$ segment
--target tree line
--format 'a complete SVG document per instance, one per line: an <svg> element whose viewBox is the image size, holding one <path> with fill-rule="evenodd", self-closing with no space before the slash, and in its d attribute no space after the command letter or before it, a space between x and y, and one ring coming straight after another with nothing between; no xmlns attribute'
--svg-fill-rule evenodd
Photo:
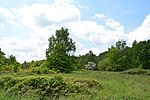
<svg viewBox="0 0 150 100"><path fill-rule="evenodd" d="M127 46L125 40L119 40L116 44L109 47L107 51L100 53L98 56L94 54L92 50L90 50L87 54L83 55L75 56L74 53L76 50L75 42L69 37L69 33L67 28L62 27L61 29L57 30L56 29L55 35L53 35L48 39L49 43L48 48L47 48L45 53L46 55L46 59L38 61L25 62L21 64L17 62L16 57L12 55L7 58L5 57L5 53L0 50L0 69L1 71L6 70L12 70L16 72L20 69L25 69L38 68L51 70L68 73L68 72L72 72L74 70L85 69L85 65L89 62L92 62L96 64L96 66L94 70L113 71L122 71L134 68L150 69L150 40L137 42L136 40L133 42L131 47Z"/></svg>

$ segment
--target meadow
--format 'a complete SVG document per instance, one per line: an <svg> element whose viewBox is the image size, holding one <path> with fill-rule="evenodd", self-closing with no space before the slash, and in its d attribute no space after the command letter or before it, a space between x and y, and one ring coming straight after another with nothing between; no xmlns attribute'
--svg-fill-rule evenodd
<svg viewBox="0 0 150 100"><path fill-rule="evenodd" d="M81 94L83 95L78 94L67 96L63 96L57 99L62 100L149 100L150 98L150 85L149 87L150 81L150 76L146 75L134 75L124 74L121 72L113 72L101 71L83 70L78 70L80 71L75 71L72 73L64 74L66 73L59 73L59 75L63 78L64 82L71 82L75 79L79 79L96 80L101 86L101 88L95 92L93 92L94 94L95 95ZM41 77L48 78L54 76L50 74L32 74L24 75L24 73L8 73L6 74L1 74L0 78L9 76L14 77L19 79L26 78L31 78ZM14 95L12 96L8 96L3 89L1 89L0 94L0 100L33 100L38 98L31 98L27 96L25 96L22 98L19 97ZM90 90L92 91L94 90Z"/></svg>

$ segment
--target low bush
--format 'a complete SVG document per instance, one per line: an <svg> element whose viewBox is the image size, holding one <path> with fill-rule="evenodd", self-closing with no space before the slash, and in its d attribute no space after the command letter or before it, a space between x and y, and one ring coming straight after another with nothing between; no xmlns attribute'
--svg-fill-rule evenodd
<svg viewBox="0 0 150 100"><path fill-rule="evenodd" d="M85 86L89 88L94 88L98 89L102 87L103 86L99 84L99 82L93 79L77 79L73 81L74 84L81 83L79 84L83 84L83 86Z"/></svg>
<svg viewBox="0 0 150 100"><path fill-rule="evenodd" d="M150 72L148 70L137 68L133 69L131 69L123 72L123 74L127 74L136 75L150 75Z"/></svg>
<svg viewBox="0 0 150 100"><path fill-rule="evenodd" d="M5 65L1 70L3 73L12 71L13 69L13 65Z"/></svg>
<svg viewBox="0 0 150 100"><path fill-rule="evenodd" d="M52 70L51 70L46 67L36 67L31 69L33 70L31 72L38 74L52 74L56 72Z"/></svg>
<svg viewBox="0 0 150 100"><path fill-rule="evenodd" d="M11 96L16 96L20 98L27 97L25 96L36 99L45 100L57 99L61 97L69 97L77 94L82 95L89 95L91 96L96 95L96 91L100 89L101 87L101 85L96 80L90 79L74 79L71 83L67 82L65 82L63 78L60 76L54 76L50 78L46 77L34 77L22 78L6 77L2 77L0 80L0 85L3 90L6 91L6 95Z"/></svg>
<svg viewBox="0 0 150 100"><path fill-rule="evenodd" d="M64 91L66 86L66 84L63 80L62 77L56 76L54 77L49 79L47 78L42 77L32 78L26 79L23 81L8 89L7 88L6 94L10 96L17 95L21 97L27 96L32 97L33 97L33 95L37 97L42 100L46 98L59 98L59 96L64 95Z"/></svg>
<svg viewBox="0 0 150 100"><path fill-rule="evenodd" d="M79 89L72 89L78 92L77 93L84 95L85 95L89 94L87 95L91 97L95 96L98 90L102 89L102 85L97 81L93 79L76 79L73 81L73 85L71 86L74 86L78 88Z"/></svg>

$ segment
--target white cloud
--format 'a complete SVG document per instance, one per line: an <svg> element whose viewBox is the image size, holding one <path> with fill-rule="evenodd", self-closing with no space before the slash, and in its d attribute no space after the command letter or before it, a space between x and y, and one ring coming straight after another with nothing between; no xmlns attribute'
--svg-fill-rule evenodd
<svg viewBox="0 0 150 100"><path fill-rule="evenodd" d="M124 26L122 26L119 22L114 20L115 19L109 18L107 19L106 20L106 25L114 29L119 32L124 32Z"/></svg>
<svg viewBox="0 0 150 100"><path fill-rule="evenodd" d="M46 44L39 40L36 40L32 38L32 39L21 40L16 38L10 37L11 38L5 37L4 38L0 38L0 47L2 47L2 50L6 53L6 57L7 56L12 54L16 56L18 61L22 62L26 60L29 61L31 61L33 59L35 60L40 59L44 59L45 57L45 51L47 47L46 48Z"/></svg>
<svg viewBox="0 0 150 100"><path fill-rule="evenodd" d="M69 0L53 0L55 1L51 4L41 3L36 3L32 5L24 5L24 6L17 9L10 10L0 7L0 17L5 18L4 22L0 23L1 26L6 27L5 23L12 23L16 25L21 25L30 31L28 34L29 38L22 40L18 38L12 37L0 37L0 46L4 52L8 55L12 54L16 56L18 60L22 62L26 60L28 61L41 59L45 58L45 51L48 47L48 39L51 35L55 33L55 30L60 28L62 26L69 28L69 30L71 37L75 42L76 40L77 51L76 55L81 54L89 53L87 52L91 50L97 55L101 52L106 50L109 46L114 44L120 39L130 40L130 42L131 42L136 39L140 41L146 39L150 38L150 15L147 16L142 24L134 31L127 34L124 33L124 27L121 23L117 21L112 18L110 18L103 14L95 14L94 18L97 18L104 21L105 25L102 25L102 24L95 21L81 20L81 16L80 11L78 8L73 5L73 1Z"/></svg>
<svg viewBox="0 0 150 100"><path fill-rule="evenodd" d="M105 21L105 25L109 26L110 28L114 29L114 32L109 30L108 28L107 33L103 33L106 34L101 37L101 38L105 39L102 41L105 42L105 43L109 41L107 40L111 40L116 42L119 39L123 39L127 40L127 41L129 44L130 46L134 40L141 41L145 40L150 39L150 15L147 15L142 24L133 31L128 33L129 34L125 34L124 32L124 28L123 24L122 26L120 22L113 20L115 19L109 18L103 14L94 14L96 15L92 18L100 18L98 19L103 20ZM95 39L99 36L95 35L97 36L93 36L93 39ZM106 39L106 42L105 41Z"/></svg>
<svg viewBox="0 0 150 100"><path fill-rule="evenodd" d="M81 9L85 9L85 10L89 9L88 6L84 5L79 5L80 10Z"/></svg>
<svg viewBox="0 0 150 100"><path fill-rule="evenodd" d="M2 28L6 25L9 24L7 25L12 25L14 22L15 17L10 10L0 7L0 25Z"/></svg>
<svg viewBox="0 0 150 100"><path fill-rule="evenodd" d="M103 19L108 18L103 14L95 14L94 17L91 18L96 18Z"/></svg>
<svg viewBox="0 0 150 100"><path fill-rule="evenodd" d="M150 15L147 15L142 24L140 25L142 26L140 26L133 31L131 33L130 31L128 35L128 39L129 41L131 45L134 40L141 41L145 40L150 39Z"/></svg>
<svg viewBox="0 0 150 100"><path fill-rule="evenodd" d="M73 3L73 0L54 0L54 3L57 4L62 4L60 5L64 4L67 4L68 6L68 3Z"/></svg>
<svg viewBox="0 0 150 100"><path fill-rule="evenodd" d="M104 50L102 50L99 48L95 48L97 47L93 48L85 48L81 51L80 52L79 54L81 55L85 55L85 54L89 53L89 52L91 49L93 53L98 56L100 52L104 52Z"/></svg>
<svg viewBox="0 0 150 100"><path fill-rule="evenodd" d="M60 3L60 0L56 0L53 4L49 5L51 4L38 3L34 4L31 6L25 5L25 6L15 10L16 13L19 14L20 22L26 26L27 27L34 30L37 30L37 28L41 28L46 27L50 25L57 24L67 23L71 21L76 21L80 20L80 11L73 5L69 2L71 0L64 0L67 2L63 4L62 5L62 0Z"/></svg>
<svg viewBox="0 0 150 100"><path fill-rule="evenodd" d="M104 31L104 27L102 25L98 25L96 22L92 21L76 21L78 22L74 22L68 23L68 27L72 30L71 31L74 35L76 37L80 39L86 39L92 34L102 31Z"/></svg>
<svg viewBox="0 0 150 100"><path fill-rule="evenodd" d="M44 0L38 0L38 2L44 2Z"/></svg>
<svg viewBox="0 0 150 100"><path fill-rule="evenodd" d="M7 42L8 38L3 38L5 39L0 40L2 43L6 42L5 46L1 44L1 45L8 54L14 54L21 62L25 60L29 61L33 59L43 59L45 56L45 50L48 46L48 37L54 34L55 30L59 28L61 27L59 26L65 26L69 28L69 30L71 37L76 41L77 49L77 53L75 54L85 54L83 53L90 51L88 50L93 50L94 53L98 55L100 52L106 50L106 49L110 44L114 43L118 40L124 36L124 33L116 31L109 30L102 25L94 21L84 21L80 20L80 11L73 5L69 3L67 4L69 5L64 4L66 5L53 6L57 4L50 4L52 5L45 4L41 4L37 3L30 6L25 6L21 8L14 10L13 10L17 17L19 21L16 21L24 25L28 28L30 29L29 36L30 34L30 38L25 40L21 40L14 38L9 38L9 42L8 40ZM88 44L92 45L94 46L84 46ZM87 41L87 43L82 43L83 41ZM65 15L61 14L63 11ZM52 10L56 9L55 12ZM106 15L102 15L103 17ZM62 15L61 17L60 14Z"/></svg>
<svg viewBox="0 0 150 100"><path fill-rule="evenodd" d="M93 44L100 45L104 45L102 46L107 45L108 47L111 43L111 45L118 41L120 39L125 39L127 38L126 34L123 34L125 33L117 30L110 30L106 28L107 27L101 25L94 21L79 21L77 22L69 23L68 25L71 31L71 33L73 33L75 38L79 39L91 41ZM102 47L101 49L103 49Z"/></svg>
<svg viewBox="0 0 150 100"><path fill-rule="evenodd" d="M124 27L125 26L121 25L121 23L113 19L108 17L103 14L94 14L96 15L92 18L97 18L101 20L104 20L105 24L106 25L115 30L116 31L120 32L124 32Z"/></svg>
<svg viewBox="0 0 150 100"><path fill-rule="evenodd" d="M60 0L55 0L55 2L51 4L41 3L36 3L30 6L28 5L26 5L17 9L15 9L9 10L1 7L0 9L0 13L6 20L5 19L6 22L5 23L11 19L12 20L16 19L15 20L15 24L25 26L30 32L25 34L29 34L29 38L23 40L13 37L0 37L0 47L7 55L7 56L11 54L15 55L20 62L22 62L26 60L29 61L34 60L41 59L45 58L45 51L48 47L48 38L53 34L54 34L56 29L60 28L60 26L64 26L65 24L70 22L79 21L80 19L80 13L79 9L74 6L71 1L72 0L64 0L60 2ZM4 26L2 27L7 27L2 24L0 24Z"/></svg>

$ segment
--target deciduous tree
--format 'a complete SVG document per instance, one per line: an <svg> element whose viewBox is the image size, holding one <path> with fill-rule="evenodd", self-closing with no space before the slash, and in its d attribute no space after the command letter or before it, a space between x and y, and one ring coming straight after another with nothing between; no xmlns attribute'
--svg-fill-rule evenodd
<svg viewBox="0 0 150 100"><path fill-rule="evenodd" d="M73 42L73 41L69 36L69 34L68 29L66 29L62 27L60 30L56 30L56 33L54 37L54 35L50 37L48 41L49 41L49 46L47 50L46 51L47 63L47 67L51 69L60 70L62 72L69 72L73 70L72 65L72 63L70 59L70 54L74 52L75 52L76 48L75 46L75 42Z"/></svg>

